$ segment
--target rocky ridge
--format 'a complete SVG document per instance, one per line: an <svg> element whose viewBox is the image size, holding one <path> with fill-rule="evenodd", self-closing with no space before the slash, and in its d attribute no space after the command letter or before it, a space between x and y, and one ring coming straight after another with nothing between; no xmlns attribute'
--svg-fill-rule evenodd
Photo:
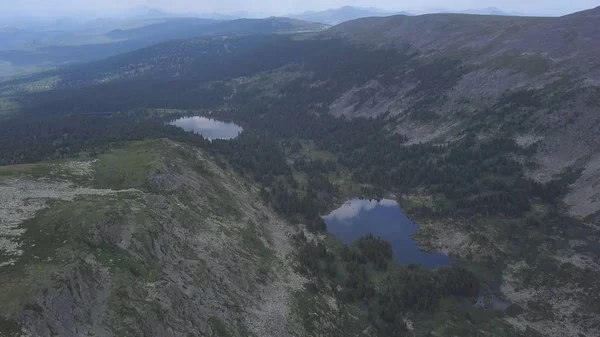
<svg viewBox="0 0 600 337"><path fill-rule="evenodd" d="M215 165L207 154L173 142L163 140L132 145L127 151L142 151L146 148L160 149L159 155L149 163L146 184L134 190L116 191L76 187L64 182L40 182L24 175L1 183L2 194L26 188L28 197L12 207L21 208L26 204L30 212L15 220L26 220L10 228L17 228L21 237L11 237L22 253L0 269L1 335L54 336L105 336L128 335L165 336L296 336L304 333L294 314L292 294L302 289L305 279L291 269L292 248L288 235L292 228L261 201L256 189L240 177ZM105 157L97 164L118 165L104 162L111 157Z"/></svg>

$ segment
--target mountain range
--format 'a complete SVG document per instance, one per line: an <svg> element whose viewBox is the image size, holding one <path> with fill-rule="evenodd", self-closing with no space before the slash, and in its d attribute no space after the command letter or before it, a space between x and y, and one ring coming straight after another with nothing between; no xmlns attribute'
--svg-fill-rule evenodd
<svg viewBox="0 0 600 337"><path fill-rule="evenodd" d="M326 24L335 25L343 22L366 17L381 17L395 15L411 15L407 12L397 12L387 11L376 8L365 8L347 6L339 8L316 12L317 11L310 11L297 14L290 14L285 16L306 21L318 22Z"/></svg>
<svg viewBox="0 0 600 337"><path fill-rule="evenodd" d="M347 6L319 12L306 12L299 14L288 14L289 18L306 22L295 21L282 18L267 18L261 23L266 27L272 24L271 30L258 27L260 19L243 19L255 16L250 13L243 12L227 14L215 13L202 14L188 13L172 13L143 5L112 16L90 19L64 17L48 18L23 17L16 20L8 20L0 31L0 78L62 65L72 62L83 62L99 59L146 46L163 41L209 35L230 34L252 34L272 32L317 31L339 23L365 17L379 17L395 15L411 15L407 12L394 12L373 8L364 8ZM489 8L480 10L466 11L462 13L497 15L509 15L496 8ZM283 20L288 20L288 24L296 28L283 28ZM317 22L321 24L312 24L308 22ZM236 21L228 23L222 21Z"/></svg>
<svg viewBox="0 0 600 337"><path fill-rule="evenodd" d="M246 35L272 33L292 33L302 31L318 31L326 28L325 25L287 18L243 19L224 21L194 18L153 18L145 17L126 21L106 19L99 19L83 24L78 31L42 31L26 29L6 29L0 32L0 41L3 47L0 51L0 63L8 64L5 75L42 67L54 67L73 62L85 62L104 58L172 39L183 39L202 36L229 35ZM0 67L0 77L3 75Z"/></svg>
<svg viewBox="0 0 600 337"><path fill-rule="evenodd" d="M287 17L333 25L361 18L374 17L383 17L397 15L417 15L407 11L394 11L384 10L372 7L366 8L347 6L323 11L309 11L297 14L292 14L284 15ZM516 12L507 12L495 7L486 7L488 8L463 10L450 10L441 8L433 10L427 10L426 13L450 13L469 14L484 15L507 16L534 16Z"/></svg>
<svg viewBox="0 0 600 337"><path fill-rule="evenodd" d="M224 21L188 18L108 33L107 38L148 43L145 47L86 63L75 64L0 82L0 166L0 201L5 205L0 236L0 332L13 337L24 333L37 336L94 334L100 336L408 336L595 337L600 335L600 251L597 244L600 237L600 58L600 7L560 17L454 14L401 15L360 18L332 26L282 18ZM389 245L379 238L366 237L346 246L328 233L321 217L346 200L358 196L368 199L394 198L421 229L413 236L422 249L449 254L453 266L434 270L393 262ZM167 124L171 119L193 115L232 121L244 128L236 139L210 141Z"/></svg>

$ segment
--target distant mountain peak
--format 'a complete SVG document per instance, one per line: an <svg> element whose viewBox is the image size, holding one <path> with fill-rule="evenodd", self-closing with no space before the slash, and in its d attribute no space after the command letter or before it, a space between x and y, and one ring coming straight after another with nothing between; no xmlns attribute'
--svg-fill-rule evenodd
<svg viewBox="0 0 600 337"><path fill-rule="evenodd" d="M487 7L482 10L494 11L503 12L502 10L497 7L491 6L492 7Z"/></svg>
<svg viewBox="0 0 600 337"><path fill-rule="evenodd" d="M333 25L352 20L366 17L381 16L388 16L402 14L410 14L405 12L392 12L373 7L366 7L343 6L343 7L321 11L309 11L298 14L286 15L289 17L297 19L316 22Z"/></svg>
<svg viewBox="0 0 600 337"><path fill-rule="evenodd" d="M130 18L141 19L157 19L179 17L193 17L198 16L192 13L174 13L168 12L164 10L147 6L139 6L131 9L125 12L125 16Z"/></svg>

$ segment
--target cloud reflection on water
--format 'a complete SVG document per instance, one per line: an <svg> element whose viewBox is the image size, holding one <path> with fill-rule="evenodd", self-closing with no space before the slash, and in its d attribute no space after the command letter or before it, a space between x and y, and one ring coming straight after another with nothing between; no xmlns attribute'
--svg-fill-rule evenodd
<svg viewBox="0 0 600 337"><path fill-rule="evenodd" d="M399 207L399 205L396 201L388 199L384 199L379 202L375 200L361 199L354 199L345 202L341 207L335 210L328 215L323 218L329 219L338 221L345 224L350 224L351 220L355 218L362 212L366 212L371 210L378 206L389 207Z"/></svg>
<svg viewBox="0 0 600 337"><path fill-rule="evenodd" d="M371 234L390 242L395 259L401 264L406 265L413 263L420 264L426 268L437 268L451 265L450 258L446 255L439 253L422 252L412 236L419 229L418 225L403 213L399 204L393 200L385 199L379 202L366 200L354 199L345 202L342 206L324 217L329 232L346 244L351 244L361 237Z"/></svg>

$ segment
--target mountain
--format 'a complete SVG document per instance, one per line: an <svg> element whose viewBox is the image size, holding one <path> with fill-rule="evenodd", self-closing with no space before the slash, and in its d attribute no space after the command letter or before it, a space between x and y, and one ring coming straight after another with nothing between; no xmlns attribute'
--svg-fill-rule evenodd
<svg viewBox="0 0 600 337"><path fill-rule="evenodd" d="M184 38L188 38L200 33L202 29L218 23L218 21L207 19L199 19L193 18L187 19L183 19L169 20L155 24L151 24L136 28L126 29L116 29L104 34L107 37L114 40L130 40L148 38L158 41L163 41L179 37Z"/></svg>
<svg viewBox="0 0 600 337"><path fill-rule="evenodd" d="M157 8L146 6L139 6L129 9L122 13L118 13L117 17L123 16L122 17L127 20L149 20L154 19L177 18L196 18L201 17L195 13L189 12L176 12L170 12Z"/></svg>
<svg viewBox="0 0 600 337"><path fill-rule="evenodd" d="M51 178L113 193L133 188L143 195L103 207L94 201L94 210L114 210L110 215L42 213L15 230L26 238L12 243L33 254L31 265L15 260L15 283L5 281L1 312L8 328L76 325L79 331L101 326L114 335L122 331L96 322L123 322L134 329L125 334L162 334L170 329L195 335L249 335L238 325L263 312L276 327L247 328L256 335L375 336L379 335L450 336L599 336L600 312L595 304L600 293L599 239L600 203L596 186L600 183L600 109L600 68L598 38L600 7L558 18L444 14L356 19L317 33L212 36L170 41L97 61L32 75L0 83L0 165L0 182L8 186L1 195L36 190L13 181L47 182ZM454 268L431 270L412 265L403 267L387 259L389 246L371 237L345 246L326 233L320 217L345 199L355 197L396 199L421 228L414 236L423 250L449 253ZM291 261L277 262L275 270L298 280L288 269L309 280L301 288L283 282L288 295L272 290L262 303L249 299L256 293L235 277L239 261L269 256L263 249L227 254L217 247L240 247L240 240L255 244L258 236ZM51 301L23 296L15 284L27 287L35 275L46 275L43 266L60 272L65 264L109 261L107 273L69 282L42 283L42 288L74 312L47 319ZM164 124L169 118L192 114L234 121L245 128L240 137L227 141L208 141ZM66 169L44 167L76 157L99 161L91 177L79 178ZM83 283L91 284L104 275L120 286L103 292L68 291ZM204 280L187 265L197 263L216 269L225 280ZM293 232L275 231L279 245L268 241L275 212ZM239 272L257 283L262 266L253 263ZM237 227L267 225L262 235L237 234ZM201 241L192 247L172 243L175 237ZM198 284L202 285L200 314L193 312ZM86 294L88 306L70 305L78 293ZM208 229L206 236L189 234L195 224ZM126 247L114 254L102 243ZM61 253L50 261L34 257ZM223 269L216 266L221 257L229 263ZM163 160L147 162L154 152ZM162 299L149 307L155 293ZM16 260L14 248L4 254ZM63 206L62 213L80 208ZM217 217L231 215L235 223ZM283 313L273 322L272 311ZM238 301L225 296L240 293ZM176 308L167 298L179 299ZM146 217L135 212L156 212ZM123 253L125 266L116 258ZM197 331L193 325L212 329Z"/></svg>
<svg viewBox="0 0 600 337"><path fill-rule="evenodd" d="M10 224L26 221L29 230L21 237L13 235L13 240L28 242L20 253L4 255L6 243L2 243L3 259L0 281L4 290L0 293L2 318L0 329L3 336L21 335L22 330L33 336L80 336L85 333L100 336L129 335L134 336L161 336L182 334L200 336L232 336L236 335L285 336L305 334L294 313L294 300L306 279L293 270L289 254L294 252L291 235L293 227L262 202L257 190L242 177L218 166L213 156L205 151L172 141L159 140L132 144L122 149L105 153L95 161L71 161L60 164L44 163L32 166L32 170L62 172L64 180L48 175L45 182L20 173L20 168L3 167L0 183L1 199L7 211L1 216ZM15 310L9 319L5 318L7 310ZM33 203L24 198L35 198Z"/></svg>
<svg viewBox="0 0 600 337"><path fill-rule="evenodd" d="M237 14L226 14L214 12L212 13L202 13L197 15L197 17L207 19L211 19L215 20L224 21L239 19L244 18L244 17Z"/></svg>
<svg viewBox="0 0 600 337"><path fill-rule="evenodd" d="M336 9L332 9L318 12L312 11L304 12L304 13L288 15L289 17L302 20L316 22L333 25L339 24L339 23L365 17L380 17L401 14L410 15L409 13L403 12L390 12L374 8L365 8L347 6Z"/></svg>
<svg viewBox="0 0 600 337"><path fill-rule="evenodd" d="M430 8L424 11L419 12L425 14L448 14L452 13L457 14L488 15L505 16L516 16L535 17L554 16L552 15L546 15L531 13L525 13L514 11L506 11L501 9L497 7L487 7L483 8L479 8L460 10L451 10L444 8Z"/></svg>
<svg viewBox="0 0 600 337"><path fill-rule="evenodd" d="M177 16L159 9L149 8L137 8L129 11L126 15L133 18L140 19L151 19L171 17Z"/></svg>
<svg viewBox="0 0 600 337"><path fill-rule="evenodd" d="M82 62L100 59L140 48L164 41L202 36L229 35L245 35L275 33L290 33L302 31L318 31L327 27L323 25L294 19L272 17L264 19L240 19L223 22L209 19L186 18L144 19L136 24L128 21L130 28L124 27L100 34L79 34L59 32L42 33L25 31L10 31L0 34L0 41L6 39L7 50L0 50L0 62L5 62L16 67L57 66L72 62ZM92 29L99 24L107 23L95 21L88 28ZM27 41L35 41L22 45Z"/></svg>
<svg viewBox="0 0 600 337"><path fill-rule="evenodd" d="M496 7L486 7L488 8L476 9L472 9L455 12L458 13L467 14L488 15L502 15L500 16L512 15Z"/></svg>
<svg viewBox="0 0 600 337"><path fill-rule="evenodd" d="M500 9L496 7L486 7L488 8L476 9L472 9L455 12L456 13L468 14L487 15L512 16L527 16L526 14L522 14L517 12L507 12Z"/></svg>
<svg viewBox="0 0 600 337"><path fill-rule="evenodd" d="M120 14L125 18L144 19L172 18L177 17L185 17L188 15L183 15L179 13L174 13L168 12L164 10L147 6L140 6L131 8Z"/></svg>

